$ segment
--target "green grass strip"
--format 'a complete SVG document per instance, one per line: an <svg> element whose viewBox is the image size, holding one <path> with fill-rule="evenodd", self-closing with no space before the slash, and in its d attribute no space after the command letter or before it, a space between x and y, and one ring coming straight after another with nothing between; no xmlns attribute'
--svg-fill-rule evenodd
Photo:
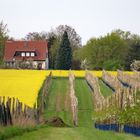
<svg viewBox="0 0 140 140"><path fill-rule="evenodd" d="M66 124L71 126L72 124L73 126L72 120L72 116L70 104L69 89L69 83L68 78L53 78L48 92L47 103L46 109L45 112L45 117L47 120L52 118L55 117L60 117Z"/></svg>
<svg viewBox="0 0 140 140"><path fill-rule="evenodd" d="M75 81L75 93L78 99L78 126L92 127L93 125L92 117L93 111L93 102L92 98L93 99L91 90L88 86L85 80L80 78L77 78Z"/></svg>
<svg viewBox="0 0 140 140"><path fill-rule="evenodd" d="M100 90L101 92L104 97L107 97L113 94L113 91L100 79L99 78L99 82Z"/></svg>

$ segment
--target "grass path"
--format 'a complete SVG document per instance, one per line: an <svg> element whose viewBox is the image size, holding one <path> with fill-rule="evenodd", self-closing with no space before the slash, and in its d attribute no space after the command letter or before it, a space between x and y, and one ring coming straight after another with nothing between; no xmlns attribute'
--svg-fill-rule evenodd
<svg viewBox="0 0 140 140"><path fill-rule="evenodd" d="M113 91L107 86L105 84L100 78L99 80L99 84L101 92L104 97L108 97L109 95L113 94Z"/></svg>
<svg viewBox="0 0 140 140"><path fill-rule="evenodd" d="M93 113L93 104L92 100L93 96L92 98L92 93L85 80L83 79L77 78L75 81L75 93L78 99L78 126L83 127L83 126L86 127L92 127L93 125L92 117Z"/></svg>
<svg viewBox="0 0 140 140"><path fill-rule="evenodd" d="M45 113L45 118L48 119L49 119L53 117L60 117L66 124L71 125L72 125L72 118L71 113L70 100L69 93L68 78L53 78L52 81L51 85L49 89L49 92L47 100L47 105Z"/></svg>
<svg viewBox="0 0 140 140"><path fill-rule="evenodd" d="M131 135L121 134L120 134L113 132L106 132L97 130L93 128L84 127L72 128L63 128L49 127L45 127L47 128L42 128L37 131L26 133L21 136L14 137L14 138L8 140L139 140L139 138Z"/></svg>

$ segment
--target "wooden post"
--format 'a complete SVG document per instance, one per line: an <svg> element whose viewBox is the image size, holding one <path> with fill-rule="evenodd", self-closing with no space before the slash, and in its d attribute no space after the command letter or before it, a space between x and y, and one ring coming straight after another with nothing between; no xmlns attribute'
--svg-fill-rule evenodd
<svg viewBox="0 0 140 140"><path fill-rule="evenodd" d="M15 98L13 98L12 109L12 117L15 113Z"/></svg>
<svg viewBox="0 0 140 140"><path fill-rule="evenodd" d="M12 119L10 110L11 104L9 97L6 103L7 113L7 124L12 125Z"/></svg>

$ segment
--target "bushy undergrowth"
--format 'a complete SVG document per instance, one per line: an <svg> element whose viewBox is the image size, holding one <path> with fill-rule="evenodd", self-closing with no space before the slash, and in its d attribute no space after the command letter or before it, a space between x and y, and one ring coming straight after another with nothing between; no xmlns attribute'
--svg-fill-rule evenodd
<svg viewBox="0 0 140 140"><path fill-rule="evenodd" d="M19 136L26 132L34 131L37 130L37 127L29 127L23 128L14 126L10 126L8 127L0 127L0 140L4 140L8 138L14 137L15 136Z"/></svg>
<svg viewBox="0 0 140 140"><path fill-rule="evenodd" d="M93 118L95 122L107 124L110 123L122 124L126 125L125 124L133 126L140 127L140 110L139 112L140 104L140 92L138 92L137 95L136 99L137 99L136 103L132 105L131 106L128 102L125 108L121 109L122 108L117 108L115 105L109 108L107 108L101 111L94 112L94 118Z"/></svg>
<svg viewBox="0 0 140 140"><path fill-rule="evenodd" d="M13 126L10 126L6 127L0 127L0 140L5 140L9 138L11 138L15 136L19 136L27 132L35 131L39 129L40 128L44 127L45 126L40 126L30 127L32 126L28 127L23 127L25 128L21 127Z"/></svg>

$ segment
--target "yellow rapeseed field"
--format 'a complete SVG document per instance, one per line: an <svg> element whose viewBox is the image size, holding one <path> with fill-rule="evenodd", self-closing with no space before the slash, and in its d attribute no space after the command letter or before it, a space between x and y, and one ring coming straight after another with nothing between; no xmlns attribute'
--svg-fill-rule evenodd
<svg viewBox="0 0 140 140"><path fill-rule="evenodd" d="M33 106L36 101L38 94L39 91L45 78L49 73L49 71L44 71L26 70L0 70L0 96L10 97L14 97L17 98L22 102L31 107L33 107Z"/></svg>
<svg viewBox="0 0 140 140"><path fill-rule="evenodd" d="M63 70L52 70L52 76L57 77L68 77L69 73L69 71Z"/></svg>
<svg viewBox="0 0 140 140"><path fill-rule="evenodd" d="M33 106L36 101L38 94L39 91L45 78L49 75L50 72L52 72L52 76L57 77L68 77L70 71L60 70L36 71L38 70L0 70L0 96L10 97L14 97L17 98L28 106L33 107ZM76 77L85 77L85 71L81 70L71 70L71 72L73 72ZM90 72L98 77L102 77L102 71L90 71ZM114 75L117 75L117 72L115 71L110 71L108 72ZM132 72L128 72L126 73L132 74Z"/></svg>
<svg viewBox="0 0 140 140"><path fill-rule="evenodd" d="M90 71L92 74L98 77L102 77L102 71ZM117 76L117 71L106 71L112 75ZM125 71L125 73L132 74L134 73L131 71Z"/></svg>
<svg viewBox="0 0 140 140"><path fill-rule="evenodd" d="M81 70L69 70L71 71L65 70L52 70L52 76L57 77L68 77L69 73L70 72L75 73L73 74L77 77L85 77L85 72L87 71ZM98 77L101 77L102 75L102 71L89 71Z"/></svg>
<svg viewBox="0 0 140 140"><path fill-rule="evenodd" d="M52 76L59 77L68 77L69 73L70 72L75 73L73 74L77 77L85 77L85 72L87 71L81 70L72 70L68 71L64 70L52 70ZM91 73L98 77L102 77L102 71L90 71ZM115 76L117 76L117 71L108 71L109 73ZM128 71L124 71L129 74L133 74L133 72Z"/></svg>

